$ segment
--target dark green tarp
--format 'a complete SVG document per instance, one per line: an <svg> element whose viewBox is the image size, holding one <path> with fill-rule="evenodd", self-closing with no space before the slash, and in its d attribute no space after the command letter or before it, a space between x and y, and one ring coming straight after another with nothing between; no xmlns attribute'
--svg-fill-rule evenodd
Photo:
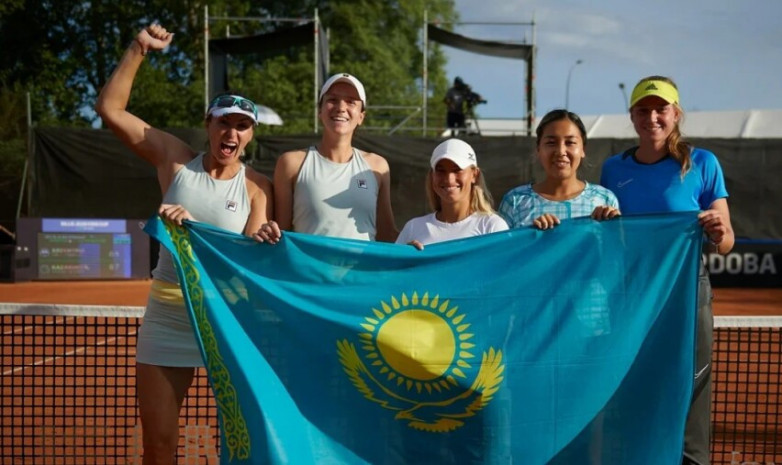
<svg viewBox="0 0 782 465"><path fill-rule="evenodd" d="M161 196L154 169L135 156L108 130L37 128L35 132L35 148L31 167L30 208L27 217L146 218L157 209ZM782 239L782 216L778 212L777 204L782 197L782 183L778 181L782 168L782 139L694 139L695 145L715 151L723 167L730 196L729 201L736 236L756 239ZM392 201L397 223L400 229L409 218L428 212L423 186L430 153L441 140L429 138L358 134L353 142L356 147L383 155L391 167ZM514 186L539 178L542 172L534 152L534 137L475 137L465 138L476 150L480 166L497 203L505 192ZM282 137L258 137L248 157L249 164L271 177L276 159L284 151L306 147L319 140L317 135ZM598 182L602 161L608 156L624 150L635 142L624 139L595 139L587 141L587 156L580 169L580 176L590 182ZM201 130L176 129L171 131L197 149L205 148L205 133Z"/></svg>

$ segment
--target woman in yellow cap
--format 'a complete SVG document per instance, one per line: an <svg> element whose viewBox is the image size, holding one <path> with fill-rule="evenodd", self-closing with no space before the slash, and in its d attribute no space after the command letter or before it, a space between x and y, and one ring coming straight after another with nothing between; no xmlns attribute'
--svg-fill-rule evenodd
<svg viewBox="0 0 782 465"><path fill-rule="evenodd" d="M699 219L712 250L725 255L732 249L735 240L727 200L728 195L721 167L715 155L710 151L695 147L683 141L680 126L683 116L678 89L672 79L662 76L650 76L640 80L632 92L630 107L630 117L639 138L639 145L607 159L602 167L601 184L614 192L618 199L623 215L700 210ZM709 464L711 392L711 358L713 323L711 289L705 267L701 266L698 296L698 325L694 392L686 427L683 464Z"/></svg>

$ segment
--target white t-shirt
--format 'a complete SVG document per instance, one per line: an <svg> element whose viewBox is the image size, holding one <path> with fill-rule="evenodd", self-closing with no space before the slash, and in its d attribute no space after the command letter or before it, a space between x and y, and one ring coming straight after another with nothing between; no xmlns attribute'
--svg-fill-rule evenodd
<svg viewBox="0 0 782 465"><path fill-rule="evenodd" d="M407 222L397 238L396 243L401 244L407 244L415 239L425 245L440 242L470 237L507 230L509 225L497 214L474 213L465 219L455 223L448 223L440 221L436 218L435 213L413 218Z"/></svg>

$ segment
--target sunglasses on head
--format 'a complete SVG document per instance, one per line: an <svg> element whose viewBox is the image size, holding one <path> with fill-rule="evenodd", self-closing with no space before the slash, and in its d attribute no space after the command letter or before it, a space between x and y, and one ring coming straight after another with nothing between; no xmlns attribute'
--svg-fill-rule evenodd
<svg viewBox="0 0 782 465"><path fill-rule="evenodd" d="M257 112L255 104L251 101L243 97L227 95L215 98L212 102L209 107L210 110L214 108L228 108L236 106L242 110L257 116Z"/></svg>

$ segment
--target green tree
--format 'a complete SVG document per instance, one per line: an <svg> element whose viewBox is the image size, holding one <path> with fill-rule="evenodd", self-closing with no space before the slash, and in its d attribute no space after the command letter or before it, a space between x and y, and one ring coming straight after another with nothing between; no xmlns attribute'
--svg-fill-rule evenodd
<svg viewBox="0 0 782 465"><path fill-rule="evenodd" d="M0 204L0 226L12 229L12 223L16 213L27 151L26 146L26 135L27 129L25 92L17 85L11 87L0 81L0 134L0 198L5 199Z"/></svg>
<svg viewBox="0 0 782 465"><path fill-rule="evenodd" d="M30 92L33 124L81 127L93 126L99 121L92 108L98 94L127 47L142 27L157 21L176 34L172 45L163 53L149 54L136 79L128 108L156 127L197 127L203 123L204 81L204 7L207 3L212 17L312 18L317 8L322 25L329 32L331 72L346 71L358 76L367 88L369 105L420 105L422 76L421 28L425 9L431 21L449 22L457 19L452 0L345 0L338 2L322 0L197 0L182 2L159 0L127 0L120 2L93 0L6 0L0 3L0 146L0 187L4 198L17 199L26 152L26 93ZM285 126L263 128L263 134L311 133L314 124L313 47L300 47L278 55L230 57L231 87L277 110L286 122ZM232 36L260 34L291 25L283 22L222 20L208 24L214 38L230 30ZM445 58L438 45L429 46L429 95L442 96L447 87L444 68ZM405 115L396 113L395 120L385 119L383 113L369 108L366 126L391 127ZM430 126L439 126L442 110L439 98L430 99L429 114L438 119ZM14 216L8 208L0 212L0 222ZM420 127L420 118L410 123Z"/></svg>
<svg viewBox="0 0 782 465"><path fill-rule="evenodd" d="M316 7L323 27L328 31L330 51L330 72L348 72L357 76L365 85L370 108L365 123L367 127L390 127L399 123L404 116L404 112L388 112L372 109L371 106L420 106L422 78L422 31L424 11L428 10L429 21L451 22L457 19L452 0L407 0L385 1L347 0L340 2L275 1L266 3L264 13L269 17L312 17ZM297 133L312 132L314 113L313 76L313 51L311 47L270 58L264 57L260 63L257 58L232 58L230 74L231 86L244 89L262 103L277 110L287 124L281 128L263 129L268 133ZM439 46L429 44L429 95L443 95L448 85L445 73L445 58ZM437 119L436 126L441 124L442 103L438 99L430 102ZM420 127L421 121L419 117L410 124ZM224 30L224 23L212 30ZM248 25L244 25L244 32L250 34Z"/></svg>
<svg viewBox="0 0 782 465"><path fill-rule="evenodd" d="M203 12L206 1L175 2L156 0L128 0L121 2L91 0L11 0L0 7L0 79L8 89L22 89L31 93L33 118L37 123L71 126L88 126L97 120L92 108L98 93L128 45L140 28L156 20L175 33L174 43L165 53L149 55L135 83L129 107L153 125L167 127L200 125L202 121L204 76ZM452 0L343 1L301 0L252 2L248 0L216 0L208 2L211 17L312 17L317 7L323 25L330 33L331 71L345 70L359 76L366 85L371 105L420 105L421 65L421 28L425 8L432 20L450 21L455 18ZM311 131L314 110L312 48L302 47L274 57L231 57L231 86L280 111L291 124L274 130L288 133ZM209 22L213 38L228 30L235 36L264 33L290 24L284 23L233 20ZM437 96L445 91L444 58L438 47L430 47L430 88ZM373 120L370 112L368 124L392 124Z"/></svg>

